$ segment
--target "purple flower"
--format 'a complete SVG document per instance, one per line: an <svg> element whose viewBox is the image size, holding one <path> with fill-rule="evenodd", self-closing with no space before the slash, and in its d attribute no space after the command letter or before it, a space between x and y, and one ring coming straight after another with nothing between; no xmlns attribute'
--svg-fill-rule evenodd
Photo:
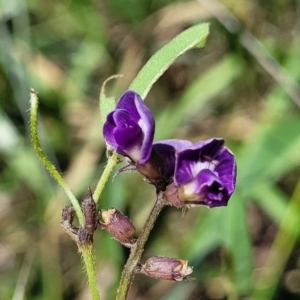
<svg viewBox="0 0 300 300"><path fill-rule="evenodd" d="M116 109L109 113L103 128L103 134L106 141L116 152L124 156L128 157L133 161L140 164L145 163L148 159L151 153L154 133L155 125L153 117L150 111L140 96L135 92L131 90L127 90L120 98L116 106Z"/></svg>
<svg viewBox="0 0 300 300"><path fill-rule="evenodd" d="M210 207L226 206L230 197L235 190L236 174L236 164L234 155L224 146L224 140L215 138L193 144L187 141L177 140L168 140L157 143L154 147L164 158L166 162L166 171L165 176L170 176L174 171L174 183L167 188L166 196L171 203L171 205L180 206L179 203L183 203L187 206L202 205L206 205Z"/></svg>
<svg viewBox="0 0 300 300"><path fill-rule="evenodd" d="M122 171L135 169L148 179L150 183L154 184L158 192L163 191L170 205L181 207L188 207L196 205L206 205L210 207L226 206L235 188L236 172L236 164L234 155L224 146L224 140L215 138L194 144L184 140L167 140L153 144L155 124L151 113L140 96L136 92L129 90L122 95L116 106L115 110L108 114L103 130L105 140L120 154L130 159L129 165L121 169Z"/></svg>

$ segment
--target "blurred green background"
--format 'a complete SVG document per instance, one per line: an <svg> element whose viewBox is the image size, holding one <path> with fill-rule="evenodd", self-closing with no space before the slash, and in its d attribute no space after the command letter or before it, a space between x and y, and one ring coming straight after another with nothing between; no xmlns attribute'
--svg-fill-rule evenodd
<svg viewBox="0 0 300 300"><path fill-rule="evenodd" d="M43 168L30 143L29 130L29 92L31 87L38 91L40 100L39 133L43 147L78 197L83 198L89 185L93 190L106 162L98 104L99 90L104 80L112 74L121 73L127 76L108 83L106 93L117 97L126 90L142 65L163 45L187 27L206 21L211 22L210 35L205 49L189 51L177 60L152 88L146 100L156 118L156 139L175 138L189 139L193 141L214 137L224 137L227 145L237 156L238 170L237 189L228 207L209 210L205 208L194 208L184 216L175 208L165 208L148 241L143 259L156 255L186 259L194 266L193 281L177 283L159 281L137 274L128 299L192 300L197 299L300 299L300 182L300 95L298 83L300 79L300 1L203 0L199 1L142 0L51 0L0 0L0 170L0 299L35 300L90 299L86 278L75 243L64 233L60 225L61 210L69 201ZM123 173L109 183L100 201L100 208L116 207L131 218L139 232L155 200L154 190L136 173ZM95 255L102 300L114 299L120 274L129 253L105 232L98 230L95 236Z"/></svg>

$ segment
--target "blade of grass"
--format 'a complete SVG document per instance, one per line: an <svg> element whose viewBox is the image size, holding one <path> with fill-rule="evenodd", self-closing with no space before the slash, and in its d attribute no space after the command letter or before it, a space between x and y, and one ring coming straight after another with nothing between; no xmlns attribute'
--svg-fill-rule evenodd
<svg viewBox="0 0 300 300"><path fill-rule="evenodd" d="M300 233L299 220L293 218L294 212L297 211L300 215L300 179L295 188L290 202L276 237L261 273L259 277L257 278L253 295L253 299L272 299L275 291L288 259L295 245L297 239Z"/></svg>

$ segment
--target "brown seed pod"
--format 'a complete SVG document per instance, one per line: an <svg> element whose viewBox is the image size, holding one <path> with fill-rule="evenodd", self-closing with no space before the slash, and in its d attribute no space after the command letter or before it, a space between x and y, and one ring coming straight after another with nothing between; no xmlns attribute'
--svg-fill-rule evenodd
<svg viewBox="0 0 300 300"><path fill-rule="evenodd" d="M189 276L193 271L192 267L188 266L188 261L179 259L164 257L159 257L155 256L148 259L144 265L143 263L137 271L137 273L141 273L153 278L164 280L175 281L181 281L185 279L189 279Z"/></svg>
<svg viewBox="0 0 300 300"><path fill-rule="evenodd" d="M125 246L129 248L131 248L133 245L135 241L134 236L135 232L135 228L131 221L130 222L129 218L124 215L119 211L117 209L111 208L113 209L106 210L102 210L101 212L101 216L103 221L99 221L101 228L106 230L118 241Z"/></svg>

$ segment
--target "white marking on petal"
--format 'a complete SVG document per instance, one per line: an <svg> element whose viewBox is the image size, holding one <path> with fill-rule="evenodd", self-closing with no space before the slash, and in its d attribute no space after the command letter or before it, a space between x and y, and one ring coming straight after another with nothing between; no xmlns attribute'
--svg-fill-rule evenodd
<svg viewBox="0 0 300 300"><path fill-rule="evenodd" d="M141 156L140 145L137 145L132 148L130 149L125 149L124 151L133 161L138 162L140 160Z"/></svg>
<svg viewBox="0 0 300 300"><path fill-rule="evenodd" d="M196 177L201 170L207 169L213 172L215 172L214 171L216 167L216 162L214 161L206 161L204 162L198 162L191 164L190 165L191 170L193 177Z"/></svg>
<svg viewBox="0 0 300 300"><path fill-rule="evenodd" d="M189 195L194 194L197 186L197 182L194 180L190 182L184 185L183 185L182 189L183 187L183 192L185 195Z"/></svg>
<svg viewBox="0 0 300 300"><path fill-rule="evenodd" d="M143 133L147 131L149 126L148 122L147 122L142 118L137 122L141 129L142 129Z"/></svg>

